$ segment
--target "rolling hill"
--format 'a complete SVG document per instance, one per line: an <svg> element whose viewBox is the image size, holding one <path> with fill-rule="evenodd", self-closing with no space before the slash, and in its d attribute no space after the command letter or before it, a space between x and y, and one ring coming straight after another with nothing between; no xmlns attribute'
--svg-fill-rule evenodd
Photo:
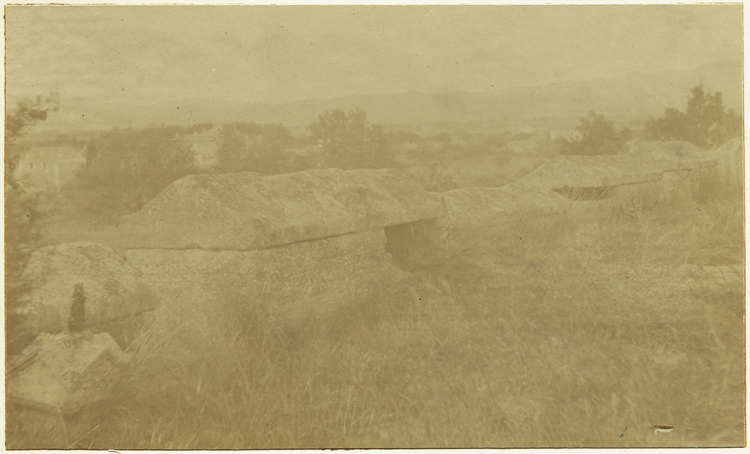
<svg viewBox="0 0 750 454"><path fill-rule="evenodd" d="M361 108L367 112L371 121L383 124L432 124L442 122L468 123L479 122L496 124L542 117L562 117L577 118L591 110L613 117L632 117L661 116L665 107L684 108L690 89L698 83L713 91L722 92L727 107L742 111L743 64L741 60L731 60L698 67L691 70L653 73L635 73L618 77L521 87L492 92L477 93L463 92L430 94L415 92L298 101L284 104L259 104L236 101L224 101L199 98L165 102L153 102L149 100L123 100L114 96L109 99L63 98L61 109L42 126L46 129L96 129L154 124L194 124L204 122L219 123L237 121L264 123L281 123L296 128L304 127L326 110Z"/></svg>

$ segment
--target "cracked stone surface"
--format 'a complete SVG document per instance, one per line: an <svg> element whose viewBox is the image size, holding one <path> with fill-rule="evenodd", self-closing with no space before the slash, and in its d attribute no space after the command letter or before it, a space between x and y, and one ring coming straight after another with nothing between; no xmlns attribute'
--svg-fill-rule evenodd
<svg viewBox="0 0 750 454"><path fill-rule="evenodd" d="M263 177L247 172L218 175L191 175L174 182L139 212L123 218L119 228L126 249L168 249L255 250L302 241L311 240L440 217L444 214L442 196L426 191L415 182L393 170L358 170L320 169Z"/></svg>

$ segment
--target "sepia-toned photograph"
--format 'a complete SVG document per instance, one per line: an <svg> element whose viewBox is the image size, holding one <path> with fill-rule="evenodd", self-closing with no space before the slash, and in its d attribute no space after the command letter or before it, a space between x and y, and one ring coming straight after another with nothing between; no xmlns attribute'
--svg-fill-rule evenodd
<svg viewBox="0 0 750 454"><path fill-rule="evenodd" d="M5 5L5 429L7 450L236 450L327 449L746 447L743 3L684 5Z"/></svg>

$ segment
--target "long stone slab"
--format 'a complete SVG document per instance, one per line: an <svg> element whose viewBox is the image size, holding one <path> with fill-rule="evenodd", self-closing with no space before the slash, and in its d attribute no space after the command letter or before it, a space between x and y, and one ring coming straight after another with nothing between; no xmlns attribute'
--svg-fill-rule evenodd
<svg viewBox="0 0 750 454"><path fill-rule="evenodd" d="M557 156L534 171L518 180L515 184L520 187L542 190L550 190L565 187L609 187L621 185L641 183L661 179L662 170L621 155L622 156Z"/></svg>
<svg viewBox="0 0 750 454"><path fill-rule="evenodd" d="M382 228L368 231L250 251L181 250L132 249L127 251L127 260L142 272L150 282L164 297L164 308L170 316L184 321L199 320L229 314L231 318L241 317L244 310L266 307L278 320L293 323L309 315L321 316L351 304L353 300L369 297L390 268L391 258L384 250L386 239ZM237 308L237 298L244 300Z"/></svg>
<svg viewBox="0 0 750 454"><path fill-rule="evenodd" d="M248 172L218 175L191 175L174 182L139 212L123 218L119 228L126 249L162 249L255 250L269 247L435 218L445 214L441 196L426 191L416 183L394 171L388 170L366 170L344 171L337 169L321 169L264 177Z"/></svg>
<svg viewBox="0 0 750 454"><path fill-rule="evenodd" d="M541 190L552 190L562 188L585 188L610 187L645 183L660 180L665 172L698 169L715 166L715 160L690 143L682 142L644 142L637 145L627 153L620 155L576 156L564 155L558 156L529 174L521 178L514 184L520 187Z"/></svg>

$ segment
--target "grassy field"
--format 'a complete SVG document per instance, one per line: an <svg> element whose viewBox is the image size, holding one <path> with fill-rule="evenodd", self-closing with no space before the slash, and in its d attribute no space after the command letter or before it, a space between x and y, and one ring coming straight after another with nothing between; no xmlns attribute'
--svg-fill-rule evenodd
<svg viewBox="0 0 750 454"><path fill-rule="evenodd" d="M635 217L611 216L573 239L561 240L555 248L529 246L507 257L489 257L481 262L445 263L382 284L382 293L370 301L352 301L352 308L332 319L285 331L240 300L232 302L246 308L244 324L229 314L220 331L231 334L228 341L198 344L177 331L152 328L130 348L131 362L122 372L115 400L69 421L67 447L85 449L447 448L452 447L641 447L740 446L745 444L744 234L742 198L735 196L640 213ZM41 447L43 434L30 433L8 424L8 448ZM654 425L672 426L671 432L655 432Z"/></svg>

